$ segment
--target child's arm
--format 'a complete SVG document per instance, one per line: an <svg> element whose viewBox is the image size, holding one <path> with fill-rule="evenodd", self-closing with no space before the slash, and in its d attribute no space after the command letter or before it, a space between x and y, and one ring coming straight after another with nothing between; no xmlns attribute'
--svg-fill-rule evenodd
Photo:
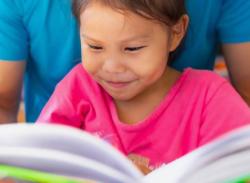
<svg viewBox="0 0 250 183"><path fill-rule="evenodd" d="M81 122L79 116L77 116L77 113L75 108L72 103L72 101L70 97L71 96L67 94L67 84L66 87L63 83L59 83L52 95L40 114L37 120L37 122L42 123L56 123L68 125L76 127L81 127Z"/></svg>
<svg viewBox="0 0 250 183"><path fill-rule="evenodd" d="M47 103L43 109L37 121L39 122L52 123L58 123L76 127L79 128L83 128L84 124L85 118L84 116L89 112L90 105L85 96L84 89L82 86L89 84L84 81L78 81L81 73L81 65L78 65L71 70L62 81L60 81L52 95Z"/></svg>

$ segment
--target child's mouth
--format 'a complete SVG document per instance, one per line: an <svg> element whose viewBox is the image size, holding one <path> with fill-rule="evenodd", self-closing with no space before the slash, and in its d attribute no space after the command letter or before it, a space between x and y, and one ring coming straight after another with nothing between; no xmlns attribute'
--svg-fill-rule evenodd
<svg viewBox="0 0 250 183"><path fill-rule="evenodd" d="M118 89L123 88L127 86L133 82L135 81L114 81L116 82L112 81L106 81L107 84L113 88L117 88Z"/></svg>

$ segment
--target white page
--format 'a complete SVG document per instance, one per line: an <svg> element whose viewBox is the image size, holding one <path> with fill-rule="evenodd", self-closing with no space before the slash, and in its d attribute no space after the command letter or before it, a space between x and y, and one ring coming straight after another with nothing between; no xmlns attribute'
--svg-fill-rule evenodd
<svg viewBox="0 0 250 183"><path fill-rule="evenodd" d="M163 166L149 174L144 178L145 181L152 182L154 181L158 183L166 183L164 182L173 183L180 183L185 182L187 178L198 170L206 166L210 163L218 160L225 156L238 151L238 150L243 149L250 147L250 125L248 125L230 132L213 141L206 145L201 147L190 153L178 159L167 165Z"/></svg>
<svg viewBox="0 0 250 183"><path fill-rule="evenodd" d="M201 179L203 183L210 183L227 182L233 180L237 178L243 177L247 175L249 176L250 174L250 149L246 149L243 151L237 152L236 154L232 154L221 159L197 171L190 177L185 182L190 183L199 182Z"/></svg>
<svg viewBox="0 0 250 183"><path fill-rule="evenodd" d="M115 183L122 183L139 182L139 180L133 178L121 173L122 172L118 171L98 162L75 155L59 151L44 149L35 148L9 147L4 148L0 147L0 164L4 164L14 166L36 170L65 176L74 177L78 179L89 179L98 181L102 182Z"/></svg>
<svg viewBox="0 0 250 183"><path fill-rule="evenodd" d="M0 147L8 146L9 147L36 147L56 150L70 153L91 159L100 162L120 171L127 175L136 179L142 177L141 172L122 154L109 144L81 130L80 130L66 126L58 125L50 125L40 124L36 125L28 124L10 124L8 125L0 125Z"/></svg>

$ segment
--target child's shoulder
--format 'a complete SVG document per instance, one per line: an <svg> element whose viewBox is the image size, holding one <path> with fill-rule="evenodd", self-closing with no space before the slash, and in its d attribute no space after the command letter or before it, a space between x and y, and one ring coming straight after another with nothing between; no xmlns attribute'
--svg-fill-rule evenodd
<svg viewBox="0 0 250 183"><path fill-rule="evenodd" d="M79 63L71 69L67 75L60 81L59 85L65 85L72 88L76 88L81 89L79 88L86 89L92 88L92 89L100 87L98 85L95 81L88 73L84 68L82 64L80 63Z"/></svg>
<svg viewBox="0 0 250 183"><path fill-rule="evenodd" d="M213 84L214 85L219 85L226 82L226 83L228 82L227 80L216 73L212 71L208 70L204 70L189 68L188 68L184 70L183 75L186 76L187 81L192 83L194 84L209 85Z"/></svg>
<svg viewBox="0 0 250 183"><path fill-rule="evenodd" d="M80 81L87 80L84 82L93 82L93 80L86 70L84 68L82 64L83 63L78 63L80 64L75 65L68 73L65 77L64 79L73 80L77 80L75 81L80 80Z"/></svg>
<svg viewBox="0 0 250 183"><path fill-rule="evenodd" d="M224 78L220 76L212 71L205 70L201 70L189 68L188 68L183 71L180 84L181 88L180 86L181 91L186 91L183 93L188 93L188 90L190 94L194 95L195 93L200 96L203 92L204 95L210 94L212 95L215 93L224 86L226 86L230 85L228 81Z"/></svg>

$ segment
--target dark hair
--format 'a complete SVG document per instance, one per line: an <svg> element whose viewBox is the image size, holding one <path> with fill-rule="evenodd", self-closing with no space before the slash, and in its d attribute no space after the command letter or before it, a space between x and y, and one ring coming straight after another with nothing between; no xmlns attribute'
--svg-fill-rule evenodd
<svg viewBox="0 0 250 183"><path fill-rule="evenodd" d="M174 25L181 17L183 15L186 13L185 9L184 0L73 0L73 12L79 23L79 19L80 15L84 10L88 4L94 1L98 1L113 8L117 10L126 11L128 10L146 18L157 20L167 25Z"/></svg>

